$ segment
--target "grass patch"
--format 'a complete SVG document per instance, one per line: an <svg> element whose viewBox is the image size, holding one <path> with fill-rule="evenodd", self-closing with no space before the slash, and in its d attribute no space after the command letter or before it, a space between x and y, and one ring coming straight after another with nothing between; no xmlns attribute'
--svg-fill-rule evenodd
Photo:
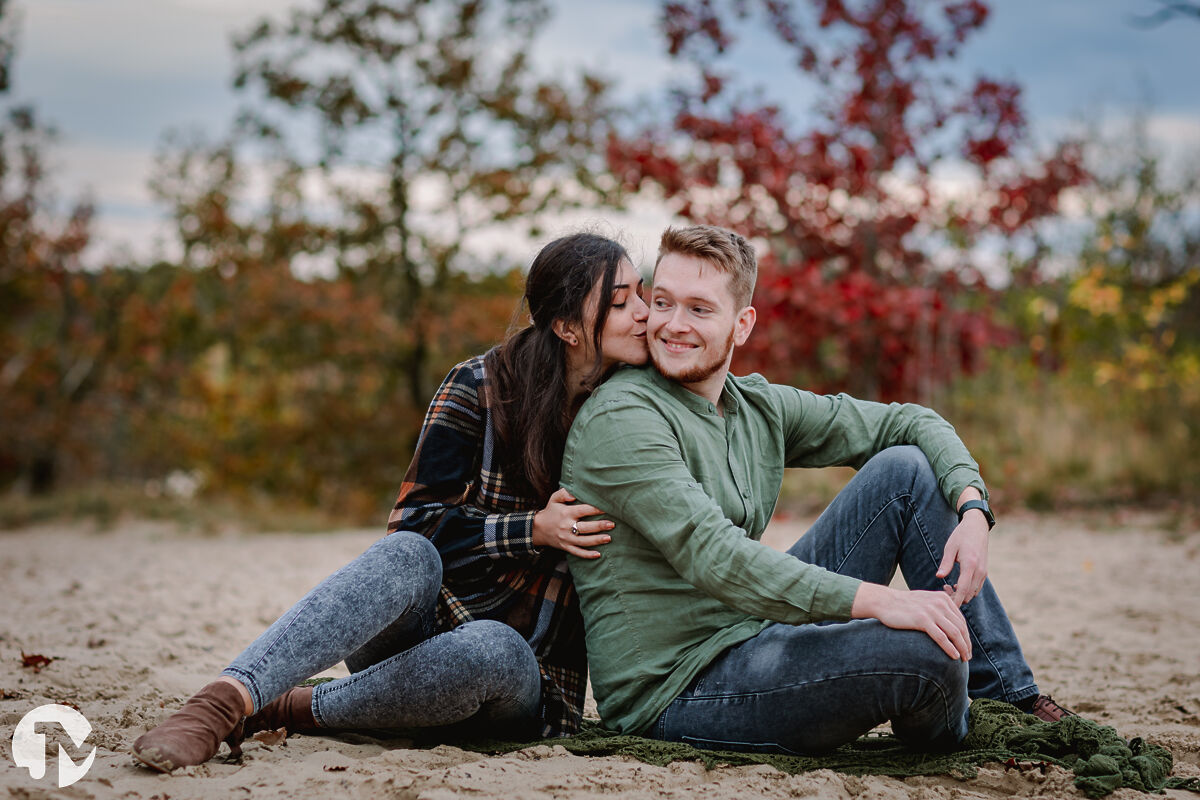
<svg viewBox="0 0 1200 800"><path fill-rule="evenodd" d="M1053 374L1037 373L1003 358L989 372L959 381L928 404L951 422L979 464L997 510L1022 507L1045 512L1084 508L1153 507L1185 527L1200 511L1200 402L1181 391L1141 391L1126 385L1098 385L1087 371ZM786 471L779 508L785 513L812 516L823 510L854 473L849 469Z"/></svg>

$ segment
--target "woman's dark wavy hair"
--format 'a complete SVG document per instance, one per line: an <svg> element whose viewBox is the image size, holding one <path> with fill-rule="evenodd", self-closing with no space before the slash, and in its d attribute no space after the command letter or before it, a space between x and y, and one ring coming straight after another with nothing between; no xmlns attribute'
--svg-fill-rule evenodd
<svg viewBox="0 0 1200 800"><path fill-rule="evenodd" d="M556 319L583 327L587 299L593 287L599 285L597 313L590 332L596 360L584 383L594 387L602 377L600 340L606 322L619 262L629 257L621 244L593 233L577 233L554 240L541 249L532 264L526 282L522 308L527 307L533 323L509 335L505 342L485 355L489 398L501 460L507 475L543 505L558 486L567 432L575 409L567 408L566 345L552 329Z"/></svg>

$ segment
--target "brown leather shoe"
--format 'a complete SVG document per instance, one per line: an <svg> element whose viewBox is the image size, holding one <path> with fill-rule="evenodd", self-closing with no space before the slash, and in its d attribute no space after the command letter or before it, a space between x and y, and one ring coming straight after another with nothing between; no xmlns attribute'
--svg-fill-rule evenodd
<svg viewBox="0 0 1200 800"><path fill-rule="evenodd" d="M284 727L289 733L315 729L318 725L312 713L312 704L313 686L302 686L292 688L245 720L244 735L248 737L257 732L265 730L272 731Z"/></svg>
<svg viewBox="0 0 1200 800"><path fill-rule="evenodd" d="M1077 716L1077 714L1060 705L1047 695L1038 695L1028 713L1032 714L1042 720L1048 722L1056 722L1068 716Z"/></svg>
<svg viewBox="0 0 1200 800"><path fill-rule="evenodd" d="M243 739L244 701L237 688L225 681L214 681L204 687L185 702L184 706L159 725L137 739L132 748L133 755L142 763L161 772L169 772L176 768L201 764L207 761L216 754L223 740L230 745L231 756L241 756L240 744Z"/></svg>

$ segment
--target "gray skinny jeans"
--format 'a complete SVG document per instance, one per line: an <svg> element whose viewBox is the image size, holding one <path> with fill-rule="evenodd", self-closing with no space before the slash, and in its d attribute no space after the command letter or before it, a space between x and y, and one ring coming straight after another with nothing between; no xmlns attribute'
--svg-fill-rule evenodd
<svg viewBox="0 0 1200 800"><path fill-rule="evenodd" d="M533 650L515 629L494 620L474 620L447 632L435 633L435 607L443 575L439 553L430 541L417 533L395 532L374 543L361 556L329 576L277 620L222 672L248 687L255 712L299 682L344 660L352 675L315 686L311 710L320 727L348 729L452 726L464 732L530 736L540 729L540 672Z"/></svg>

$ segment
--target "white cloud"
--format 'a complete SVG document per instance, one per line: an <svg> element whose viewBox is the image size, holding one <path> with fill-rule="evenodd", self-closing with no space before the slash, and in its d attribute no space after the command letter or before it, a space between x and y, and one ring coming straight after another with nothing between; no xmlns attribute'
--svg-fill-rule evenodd
<svg viewBox="0 0 1200 800"><path fill-rule="evenodd" d="M181 257L182 251L172 231L170 223L165 219L120 213L101 213L94 221L92 229L94 245L84 252L82 260L86 267L99 267L109 264L146 263L158 258L172 260Z"/></svg>
<svg viewBox="0 0 1200 800"><path fill-rule="evenodd" d="M33 91L33 101L63 123L63 144L52 153L60 196L68 199L89 188L99 208L96 253L128 249L141 257L153 254L168 230L146 186L153 160L153 145L132 144L135 140L152 141L168 124L199 119L210 134L219 135L228 125L234 103L228 84L232 66L230 35L249 28L260 16L283 17L298 0L17 0L21 17L17 89ZM650 0L554 0L554 16L537 41L533 56L538 67L551 74L565 74L584 66L616 80L622 97L660 91L681 69L664 56L658 25L659 4ZM647 195L635 200L628 212L578 211L547 222L547 234L585 226L624 231L634 259L644 264L652 260L659 232L671 220L664 204ZM1168 166L1195 164L1200 148L1200 111L1186 97L1172 105L1186 110L1147 116L1147 135L1168 154ZM490 251L507 252L517 261L526 264L536 246L505 225L471 232L470 249L484 260ZM969 171L948 166L935 176L934 189L943 197L968 197L977 186ZM1033 119L1034 128L1048 144L1066 132L1080 132L1081 122L1061 116ZM1134 113L1120 108L1106 115L1104 130L1115 131L1128 124ZM358 186L375 180L370 170L342 177ZM171 100L183 108L159 115ZM775 90L783 76L765 76Z"/></svg>
<svg viewBox="0 0 1200 800"><path fill-rule="evenodd" d="M124 75L140 80L148 77L193 79L216 72L224 82L230 68L230 35L250 27L262 15L278 16L293 4L287 0L129 0L38 0L22 9L22 29L18 45L24 61L34 69L43 64L70 67L82 81L105 75Z"/></svg>
<svg viewBox="0 0 1200 800"><path fill-rule="evenodd" d="M1151 141L1160 145L1169 155L1194 159L1200 154L1200 114L1152 114L1147 123L1147 130Z"/></svg>
<svg viewBox="0 0 1200 800"><path fill-rule="evenodd" d="M150 206L151 195L147 185L154 159L154 153L138 146L104 145L81 141L73 143L69 142L53 148L49 157L53 175L53 181L62 196L68 197L88 194L97 202L113 205Z"/></svg>
<svg viewBox="0 0 1200 800"><path fill-rule="evenodd" d="M562 0L555 4L553 18L538 38L534 48L535 62L541 70L552 75L570 74L585 69L612 80L623 95L634 96L659 89L681 70L663 56L661 37L658 31L659 4L642 0L612 0L602 3Z"/></svg>

